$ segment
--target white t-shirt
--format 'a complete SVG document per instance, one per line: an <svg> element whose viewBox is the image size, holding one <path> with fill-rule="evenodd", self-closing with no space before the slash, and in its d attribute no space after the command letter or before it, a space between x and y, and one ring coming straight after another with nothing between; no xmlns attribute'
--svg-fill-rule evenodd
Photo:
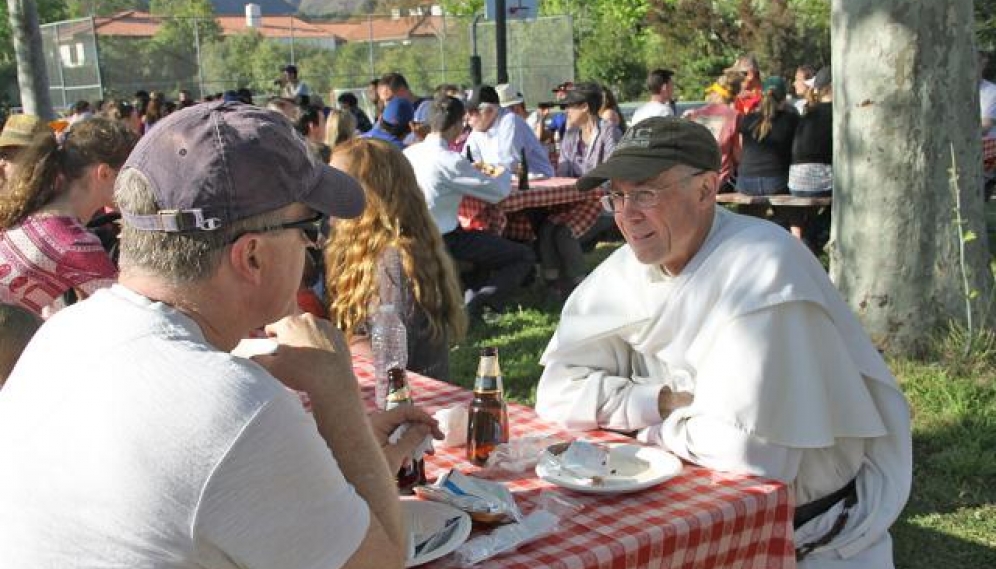
<svg viewBox="0 0 996 569"><path fill-rule="evenodd" d="M980 106L980 119L990 119L996 122L996 84L981 78L979 84Z"/></svg>
<svg viewBox="0 0 996 569"><path fill-rule="evenodd" d="M635 125L648 118L659 116L674 116L673 108L670 105L655 101L650 101L639 107L634 113L629 125Z"/></svg>
<svg viewBox="0 0 996 569"><path fill-rule="evenodd" d="M299 401L260 365L219 351L207 344L197 324L180 312L116 285L53 316L34 337L0 395L0 564L6 569L99 567L190 568L334 568L343 565L359 547L369 525L369 508L343 476L333 456Z"/></svg>
<svg viewBox="0 0 996 569"><path fill-rule="evenodd" d="M495 204L507 197L511 190L511 174L507 168L500 175L492 177L480 172L459 153L449 150L447 142L440 137L438 133L430 133L423 142L407 147L403 152L412 165L420 188L424 193L428 208L441 234L446 234L457 228L460 202L464 196L470 196Z"/></svg>

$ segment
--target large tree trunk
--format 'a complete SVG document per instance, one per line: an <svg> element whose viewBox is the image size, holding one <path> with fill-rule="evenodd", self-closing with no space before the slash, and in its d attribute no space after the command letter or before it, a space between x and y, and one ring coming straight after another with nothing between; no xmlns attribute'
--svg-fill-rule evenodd
<svg viewBox="0 0 996 569"><path fill-rule="evenodd" d="M967 322L966 298L959 249L961 243L955 222L955 196L949 180L954 150L964 231L981 237L965 243L965 263L969 288L979 292L973 306L972 320L977 326L983 304L991 298L992 286L981 193L980 117L971 0L832 0L832 53L835 103L834 198L830 274L878 346L893 354L916 354L929 342L929 334L948 321Z"/></svg>
<svg viewBox="0 0 996 569"><path fill-rule="evenodd" d="M34 0L7 0L9 18L17 65L21 103L26 113L34 114L46 119L54 118L50 95L37 9Z"/></svg>

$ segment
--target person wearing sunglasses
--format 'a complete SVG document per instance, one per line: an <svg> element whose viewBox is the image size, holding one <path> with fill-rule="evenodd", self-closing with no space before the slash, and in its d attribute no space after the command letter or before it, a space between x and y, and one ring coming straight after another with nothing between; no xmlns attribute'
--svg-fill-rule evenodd
<svg viewBox="0 0 996 569"><path fill-rule="evenodd" d="M35 135L45 131L46 127L38 116L27 114L18 114L8 117L0 134L0 193L4 190L7 180L12 179L17 171L17 159L25 147L29 146Z"/></svg>
<svg viewBox="0 0 996 569"><path fill-rule="evenodd" d="M580 191L606 186L603 206L612 213L626 241L577 288L565 305L559 325L540 362L545 366L537 391L537 414L570 429L636 431L640 441L661 446L685 460L711 469L772 478L787 484L795 498L794 537L800 568L841 568L892 567L892 545L888 530L908 499L912 475L910 408L893 375L817 260L804 245L779 226L717 207L715 199L722 157L714 137L706 127L684 119L657 116L630 127L609 159L577 181Z"/></svg>
<svg viewBox="0 0 996 569"><path fill-rule="evenodd" d="M162 566L198 568L245 567L403 567L406 543L393 473L427 433L442 437L429 415L415 408L366 416L345 338L329 321L297 313L295 300L307 248L314 247L318 217L354 218L364 210L363 190L351 177L317 160L291 122L275 111L221 100L173 112L142 138L123 166L114 192L122 214L119 281L51 318L32 340L0 394L0 499L6 516L19 521L0 534L0 558L10 567ZM258 327L276 342L275 352L243 358L229 352ZM411 423L411 435L391 445L387 437L399 423ZM308 394L313 412L309 416L292 390Z"/></svg>

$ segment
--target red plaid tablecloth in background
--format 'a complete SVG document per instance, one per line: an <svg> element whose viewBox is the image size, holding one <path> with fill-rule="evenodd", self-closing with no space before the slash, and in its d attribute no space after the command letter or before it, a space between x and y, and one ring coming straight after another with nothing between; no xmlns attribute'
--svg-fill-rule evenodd
<svg viewBox="0 0 996 569"><path fill-rule="evenodd" d="M982 138L982 151L984 170L989 171L996 170L996 138Z"/></svg>
<svg viewBox="0 0 996 569"><path fill-rule="evenodd" d="M561 521L564 530L477 565L483 568L535 569L539 568L574 569L701 568L774 569L795 567L792 523L793 509L788 489L782 484L751 477L727 474L687 465L682 474L653 489L625 495L585 495L565 490L538 479L532 471L500 479L514 494L521 509L528 513L537 503L541 493L558 492L584 507L579 513ZM430 412L457 404L468 404L472 394L465 389L408 372L415 401ZM512 437L562 435L566 441L573 437L539 418L531 408L509 403ZM465 448L437 448L435 455L426 459L427 474L432 479L453 467L470 474L477 470L465 459ZM370 361L354 357L354 367L367 405L373 407L373 370ZM589 432L582 435L586 440L630 440L620 435L603 432ZM453 564L445 557L424 567L440 569Z"/></svg>
<svg viewBox="0 0 996 569"><path fill-rule="evenodd" d="M530 182L530 189L525 191L513 190L508 197L497 204L490 204L472 197L463 197L458 214L461 227L470 230L487 230L513 240L528 241L536 238L529 219L523 210L541 208L550 210L549 219L569 227L575 237L579 237L593 225L601 210L598 191L580 192L575 188L575 178L552 178Z"/></svg>

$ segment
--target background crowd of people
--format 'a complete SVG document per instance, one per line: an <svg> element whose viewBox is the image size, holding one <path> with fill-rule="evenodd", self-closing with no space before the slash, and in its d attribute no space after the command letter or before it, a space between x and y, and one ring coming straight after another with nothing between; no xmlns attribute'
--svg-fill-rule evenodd
<svg viewBox="0 0 996 569"><path fill-rule="evenodd" d="M407 294L411 340L438 346L420 369L438 378L447 376L446 345L462 337L468 316L473 322L503 309L508 298L522 285L538 278L553 301L562 302L586 275L582 251L615 225L606 211L587 232L577 232L572 207L533 210L529 217L536 239L525 243L462 225L456 213L465 195L495 204L511 194L516 176L579 178L609 158L628 123L610 88L591 82L563 82L531 111L524 96L513 84L483 85L467 91L455 84L440 84L428 98L414 95L402 73L391 72L371 81L364 94L374 113L371 118L349 90L326 102L298 78L296 65L287 65L276 83L280 93L258 103L287 117L321 162L338 164L360 180L373 206L361 219L342 224L360 238L350 237L325 224L328 243L337 245L353 238L349 248L328 247L325 255L309 255L299 297L302 308L329 317L362 343L378 288L376 270L385 248L399 251ZM160 92L138 91L131 100L78 101L61 120L48 123L29 115L10 116L0 137L2 192L0 196L0 302L23 307L41 318L112 283L118 273L113 256L116 227L111 192L116 174L135 142L176 110L216 101L258 104L250 90L239 89L195 99L183 90L172 100ZM763 76L754 57L744 55L705 89L706 104L683 115L710 128L722 151L721 189L751 194L791 192L803 196L828 195L832 188L832 106L829 68L799 67L793 84L796 100L790 104L784 78ZM629 123L679 113L674 97L676 74L668 69L654 69L647 76L648 101L637 109ZM325 267L330 263L336 268L326 280Z"/></svg>

